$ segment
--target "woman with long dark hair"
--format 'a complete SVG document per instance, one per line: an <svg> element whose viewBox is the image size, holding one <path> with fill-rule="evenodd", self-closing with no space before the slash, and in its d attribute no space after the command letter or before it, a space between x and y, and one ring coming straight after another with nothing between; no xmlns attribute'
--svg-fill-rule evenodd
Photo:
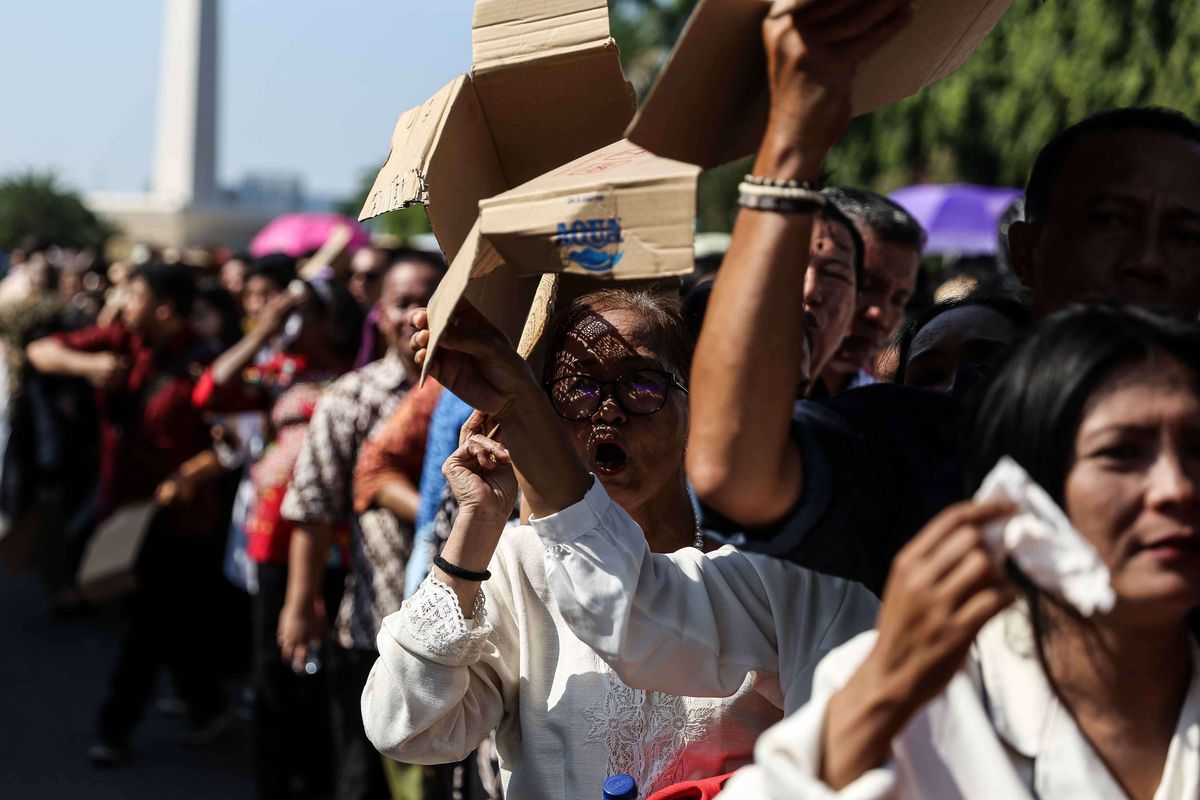
<svg viewBox="0 0 1200 800"><path fill-rule="evenodd" d="M991 376L973 419L968 475L976 487L1002 456L1012 457L1061 508L1076 533L1095 550L1110 575L1114 606L1085 618L1056 589L1040 587L1010 561L1003 565L985 543L984 528L1013 514L1004 503L964 502L936 517L897 557L886 588L878 628L833 651L819 666L811 703L763 736L756 749L758 766L733 779L722 798L785 798L837 796L929 798L1003 797L1180 799L1200 797L1200 659L1187 620L1200 601L1200 338L1197 327L1138 312L1096 307L1068 311L1045 320L1035 334L1016 347Z"/></svg>

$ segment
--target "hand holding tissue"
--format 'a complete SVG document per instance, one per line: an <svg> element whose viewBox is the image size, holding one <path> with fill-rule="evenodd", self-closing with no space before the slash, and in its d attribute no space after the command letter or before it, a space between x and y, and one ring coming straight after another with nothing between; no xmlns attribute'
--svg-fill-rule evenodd
<svg viewBox="0 0 1200 800"><path fill-rule="evenodd" d="M1007 519L987 526L984 530L985 543L993 553L1012 558L1027 577L1041 589L1064 599L1085 616L1110 611L1115 603L1115 594L1111 586L1109 571L1092 545L1074 529L1062 509L1028 474L1016 461L1007 456L1000 459L975 494L976 501L1006 500L1016 506L1017 512Z"/></svg>

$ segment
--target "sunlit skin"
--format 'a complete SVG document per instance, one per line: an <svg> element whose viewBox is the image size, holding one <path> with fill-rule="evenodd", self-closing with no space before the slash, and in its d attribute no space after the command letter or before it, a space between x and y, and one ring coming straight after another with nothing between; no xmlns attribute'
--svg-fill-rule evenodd
<svg viewBox="0 0 1200 800"><path fill-rule="evenodd" d="M560 420L570 431L573 445L589 470L597 474L611 497L628 511L656 505L677 506L685 500L684 455L688 426L687 394L677 389L670 390L664 407L655 414L633 415L626 413L614 398L612 389L605 389L599 410L591 417L580 421ZM550 382L562 376L584 374L601 381L613 380L633 370L645 368L661 369L681 376L679 366L665 363L656 353L662 347L642 316L629 309L616 309L588 315L576 326L574 334L567 337L564 347L552 355L547 377ZM597 456L603 444L620 448L625 458L615 465Z"/></svg>
<svg viewBox="0 0 1200 800"><path fill-rule="evenodd" d="M1164 356L1160 361L1123 370L1090 400L1076 438L1076 455L1065 484L1064 505L1077 530L1095 546L1112 573L1112 584L1120 601L1112 617L1134 624L1159 625L1163 619L1179 617L1200 603L1200 410L1195 375Z"/></svg>
<svg viewBox="0 0 1200 800"><path fill-rule="evenodd" d="M245 281L242 292L242 306L246 322L251 328L265 306L284 289L273 280L262 275L255 275Z"/></svg>
<svg viewBox="0 0 1200 800"><path fill-rule="evenodd" d="M389 350L397 353L405 363L411 374L415 374L416 366L413 362L413 354L408 344L416 330L410 322L412 312L427 305L440 279L438 272L425 263L405 261L394 266L385 274L379 298L375 306L379 313L378 328L387 343Z"/></svg>
<svg viewBox="0 0 1200 800"><path fill-rule="evenodd" d="M236 297L240 296L244 288L246 267L246 262L238 258L231 258L220 267L219 281L224 288Z"/></svg>
<svg viewBox="0 0 1200 800"><path fill-rule="evenodd" d="M152 293L146 281L140 278L135 278L129 284L129 290L125 304L121 307L121 318L125 327L132 332L146 336L150 336L154 327L153 323L156 307Z"/></svg>
<svg viewBox="0 0 1200 800"><path fill-rule="evenodd" d="M351 260L347 289L362 308L369 308L378 301L381 291L381 282L387 267L387 257L383 251L370 247L365 247L356 252Z"/></svg>
<svg viewBox="0 0 1200 800"><path fill-rule="evenodd" d="M805 274L804 293L805 328L811 334L810 374L817 376L833 355L848 331L855 311L856 278L854 266L854 243L848 231L841 225L818 218L813 225L809 259Z"/></svg>
<svg viewBox="0 0 1200 800"><path fill-rule="evenodd" d="M1074 145L1053 184L1045 220L1010 225L1010 247L1014 268L1023 283L1032 290L1035 315L1045 315L1075 302L1107 298L1125 303L1179 307L1194 313L1200 310L1200 151L1200 144L1178 136L1146 131L1092 134Z"/></svg>
<svg viewBox="0 0 1200 800"><path fill-rule="evenodd" d="M1002 314L986 306L968 305L947 311L930 321L913 337L904 374L904 384L923 388L949 392L954 387L960 365L966 362L981 368L986 367L1019 333L1014 323Z"/></svg>
<svg viewBox="0 0 1200 800"><path fill-rule="evenodd" d="M920 252L916 248L882 240L861 224L859 228L864 240L863 282L857 288L856 307L850 331L835 352L825 370L826 381L835 391L858 371L868 366L903 322L905 308L915 289L920 262Z"/></svg>

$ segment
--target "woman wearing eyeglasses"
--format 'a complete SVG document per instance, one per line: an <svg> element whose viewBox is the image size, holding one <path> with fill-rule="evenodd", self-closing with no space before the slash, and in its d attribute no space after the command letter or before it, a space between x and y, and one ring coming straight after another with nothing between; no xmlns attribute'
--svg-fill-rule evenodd
<svg viewBox="0 0 1200 800"><path fill-rule="evenodd" d="M486 437L481 414L468 421L461 446L443 469L461 506L449 540L422 588L384 623L378 639L380 656L363 694L363 715L368 735L383 753L405 762L438 763L462 759L494 729L507 796L522 798L598 798L606 776L630 773L643 795L685 779L725 774L751 761L755 737L790 708L807 700L808 678L792 680L830 648L873 625L876 600L860 587L768 558L743 555L729 547L710 550L698 525L684 475L684 449L688 427L686 383L692 339L672 302L649 294L607 289L582 297L556 322L541 386L503 337L465 303L444 338L433 372L452 391L499 422L527 481L522 490L536 515L599 503L613 511L612 520L652 553L666 554L690 573L711 571L723 601L747 604L757 615L757 646L764 668L760 676L741 671L728 698L683 697L631 688L619 679L596 652L573 635L549 589L542 541L528 525L503 532L517 490L507 447ZM681 606L656 609L663 624L686 630L690 609ZM426 343L424 331L413 338L419 354ZM672 668L687 672L695 665L677 662Z"/></svg>

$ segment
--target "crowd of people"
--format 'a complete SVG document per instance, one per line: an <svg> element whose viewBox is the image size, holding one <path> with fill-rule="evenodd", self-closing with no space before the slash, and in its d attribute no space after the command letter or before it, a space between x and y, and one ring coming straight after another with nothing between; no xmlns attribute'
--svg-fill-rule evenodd
<svg viewBox="0 0 1200 800"><path fill-rule="evenodd" d="M562 301L538 354L529 360L469 302L461 300L432 353L427 305L446 269L437 253L369 247L315 274L285 255L228 259L215 274L154 258L103 274L81 254L34 249L0 285L9 367L8 439L0 497L11 521L57 509L50 587L63 607L77 601L73 577L90 532L122 508L152 498L157 506L138 560L126 634L89 754L97 766L125 765L161 666L169 672L194 744L219 735L240 710L230 686L250 686L260 797L415 798L1118 798L1200 798L1200 664L1194 618L1200 590L1200 123L1165 108L1113 108L1078 121L1047 142L1029 173L1022 218L1008 223L1005 259L1017 277L931 304L918 286L926 234L906 210L866 188L821 186L823 160L848 128L855 69L910 19L904 0L801 3L763 23L771 113L721 266L701 279L632 289L614 283ZM1070 583L1083 571L1107 600L1082 608ZM231 657L218 672L196 658L217 640ZM1007 466L1008 495L974 499Z"/></svg>

